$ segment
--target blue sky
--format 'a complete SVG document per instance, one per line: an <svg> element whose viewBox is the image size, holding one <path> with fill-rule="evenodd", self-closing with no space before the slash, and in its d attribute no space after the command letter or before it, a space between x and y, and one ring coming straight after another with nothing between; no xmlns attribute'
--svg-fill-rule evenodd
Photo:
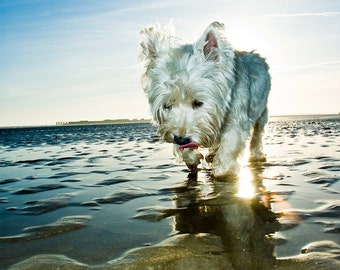
<svg viewBox="0 0 340 270"><path fill-rule="evenodd" d="M194 0L149 0L142 1L94 0L0 0L0 126L53 124L58 121L97 120L121 118L150 118L148 105L138 82L139 31L144 27L154 23L167 24L172 21L176 35L182 38L184 42L195 42L209 23L216 20L226 24L226 36L236 50L256 50L266 58L271 68L272 80L272 88L269 106L271 115L284 114L339 113L340 88L340 34L340 0L249 0L245 1L213 0L208 1Z"/></svg>

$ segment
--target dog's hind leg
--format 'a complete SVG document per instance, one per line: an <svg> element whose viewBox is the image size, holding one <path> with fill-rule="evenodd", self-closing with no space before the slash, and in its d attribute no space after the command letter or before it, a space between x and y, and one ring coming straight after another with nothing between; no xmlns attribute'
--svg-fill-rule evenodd
<svg viewBox="0 0 340 270"><path fill-rule="evenodd" d="M253 131L250 143L250 157L249 161L265 161L266 159L265 155L263 153L263 147L262 142L263 138L264 128L268 120L268 112L267 107L264 111L254 124Z"/></svg>

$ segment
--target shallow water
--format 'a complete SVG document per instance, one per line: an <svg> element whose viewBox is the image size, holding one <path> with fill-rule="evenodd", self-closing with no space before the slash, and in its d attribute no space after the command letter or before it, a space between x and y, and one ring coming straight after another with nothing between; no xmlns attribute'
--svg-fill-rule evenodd
<svg viewBox="0 0 340 270"><path fill-rule="evenodd" d="M37 254L62 254L89 265L102 264L118 257L131 248L153 245L173 235L181 233L210 233L220 237L227 252L247 251L249 264L260 257L266 265L271 263L273 258L299 254L302 247L313 241L331 240L340 244L340 202L339 198L340 186L340 118L335 116L330 118L318 117L303 118L299 117L271 119L266 131L265 140L266 164L249 164L243 161L239 176L215 180L211 178L209 169L201 169L196 178L188 174L185 166L174 164L170 145L158 143L154 126L147 124L80 126L9 129L0 129L0 265L2 269ZM235 257L234 266L240 269L247 263L242 257L243 266Z"/></svg>

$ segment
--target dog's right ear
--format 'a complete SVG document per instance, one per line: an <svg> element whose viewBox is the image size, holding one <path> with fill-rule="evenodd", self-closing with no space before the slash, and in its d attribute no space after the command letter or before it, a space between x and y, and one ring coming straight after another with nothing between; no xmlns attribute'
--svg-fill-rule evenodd
<svg viewBox="0 0 340 270"><path fill-rule="evenodd" d="M140 35L142 40L140 44L142 48L142 56L143 56L150 61L156 59L157 55L156 44L157 36L159 36L153 27L149 27L151 28L146 28L140 32Z"/></svg>
<svg viewBox="0 0 340 270"><path fill-rule="evenodd" d="M141 40L142 40L140 44L142 48L142 50L141 57L150 62L153 62L160 54L162 52L168 49L169 49L171 40L171 25L162 29L159 25L155 25L144 29L140 32Z"/></svg>

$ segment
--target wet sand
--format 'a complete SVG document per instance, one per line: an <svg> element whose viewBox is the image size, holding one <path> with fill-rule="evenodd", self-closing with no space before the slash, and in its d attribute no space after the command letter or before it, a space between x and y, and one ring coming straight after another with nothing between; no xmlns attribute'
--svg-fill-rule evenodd
<svg viewBox="0 0 340 270"><path fill-rule="evenodd" d="M214 180L204 163L197 177L190 175L183 165L174 164L171 154L171 146L159 143L153 127L143 124L116 127L62 128L50 130L35 130L13 135L1 133L0 182L0 269L196 269L335 269L339 269L340 243L340 203L339 199L340 185L340 118L300 117L272 119L266 130L265 143L267 162L255 164L243 161L239 175Z"/></svg>

